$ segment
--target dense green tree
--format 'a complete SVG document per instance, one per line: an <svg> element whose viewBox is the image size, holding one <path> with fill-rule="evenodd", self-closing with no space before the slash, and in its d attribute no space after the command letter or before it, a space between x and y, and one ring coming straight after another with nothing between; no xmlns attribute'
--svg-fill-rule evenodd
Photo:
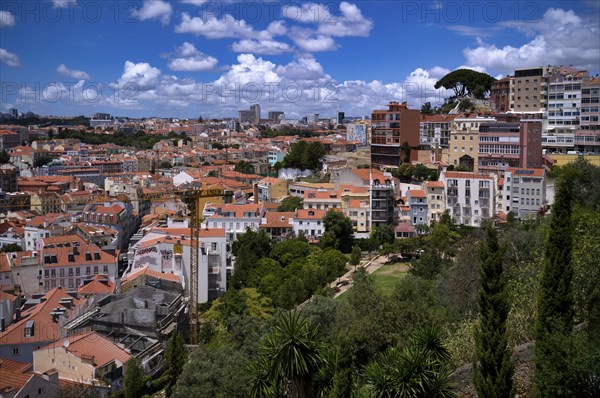
<svg viewBox="0 0 600 398"><path fill-rule="evenodd" d="M355 267L360 264L362 253L362 252L359 246L355 245L356 246L353 246L349 263Z"/></svg>
<svg viewBox="0 0 600 398"><path fill-rule="evenodd" d="M175 331L168 340L165 350L164 362L165 374L169 378L166 390L167 396L171 396L172 389L175 384L177 379L181 373L184 366L187 360L188 352L185 346L185 342L181 334L177 331Z"/></svg>
<svg viewBox="0 0 600 398"><path fill-rule="evenodd" d="M1 247L0 252L5 252L9 253L14 252L18 252L23 251L22 246L16 243L9 243L11 244L6 244Z"/></svg>
<svg viewBox="0 0 600 398"><path fill-rule="evenodd" d="M413 176L415 180L421 181L425 180L429 177L430 173L430 171L424 164L420 163L414 167Z"/></svg>
<svg viewBox="0 0 600 398"><path fill-rule="evenodd" d="M323 220L323 224L325 227L325 232L321 238L321 247L327 247L334 248L339 250L343 253L348 253L352 250L353 238L353 227L351 219L347 217L341 212L333 210L328 210Z"/></svg>
<svg viewBox="0 0 600 398"><path fill-rule="evenodd" d="M434 85L437 90L441 87L448 89L452 89L456 97L462 97L470 95L474 96L476 98L483 99L490 90L492 83L496 81L496 79L485 73L479 72L469 69L458 69L447 74Z"/></svg>
<svg viewBox="0 0 600 398"><path fill-rule="evenodd" d="M254 380L253 391L264 388L264 375L269 375L273 391L284 392L288 397L307 398L316 396L314 389L314 380L318 371L324 364L326 360L325 353L325 347L318 337L318 330L314 324L299 311L284 312L276 321L272 330L265 335L260 346L261 357L258 361L258 364L266 367L263 377Z"/></svg>
<svg viewBox="0 0 600 398"><path fill-rule="evenodd" d="M40 154L39 156L35 158L34 165L32 166L37 167L41 167L47 164L52 162L53 158L50 155L46 154Z"/></svg>
<svg viewBox="0 0 600 398"><path fill-rule="evenodd" d="M254 172L254 167L252 163L244 160L240 160L234 167L234 171L246 174L253 174Z"/></svg>
<svg viewBox="0 0 600 398"><path fill-rule="evenodd" d="M382 224L381 226L375 227L371 233L371 237L378 240L381 245L390 244L394 243L395 239L394 227L389 224Z"/></svg>
<svg viewBox="0 0 600 398"><path fill-rule="evenodd" d="M414 167L409 163L408 162L400 164L398 168L392 170L392 173L394 177L398 178L403 182L410 182L414 173Z"/></svg>
<svg viewBox="0 0 600 398"><path fill-rule="evenodd" d="M510 306L507 298L506 285L506 278L503 271L503 260L505 248L500 246L496 229L490 225L486 225L486 238L480 249L481 265L480 269L481 279L478 301L480 318L474 334L475 342L474 383L479 397L502 398L511 398L515 392L512 380L513 372L513 366L510 359L511 353L507 346L507 334L506 325Z"/></svg>
<svg viewBox="0 0 600 398"><path fill-rule="evenodd" d="M10 156L6 150L2 150L0 153L0 164L5 164L10 162Z"/></svg>
<svg viewBox="0 0 600 398"><path fill-rule="evenodd" d="M172 163L166 160L162 161L161 161L158 167L160 168L158 169L169 169L173 167Z"/></svg>
<svg viewBox="0 0 600 398"><path fill-rule="evenodd" d="M302 208L303 200L302 198L293 196L290 196L283 199L278 208L277 211L282 212L292 212L300 208L301 209Z"/></svg>
<svg viewBox="0 0 600 398"><path fill-rule="evenodd" d="M311 246L305 241L297 239L287 239L274 246L270 254L271 258L278 262L281 266L285 267L293 261L297 259L305 258L311 252Z"/></svg>
<svg viewBox="0 0 600 398"><path fill-rule="evenodd" d="M421 398L437 398L454 397L455 393L449 380L450 374L447 364L449 353L442 344L441 330L437 328L430 328L417 331L417 336L413 337L409 346L403 349L395 348L390 348L383 353L374 361L365 366L363 372L365 383L363 389L369 396L380 397Z"/></svg>
<svg viewBox="0 0 600 398"><path fill-rule="evenodd" d="M198 346L191 354L189 362L185 365L172 395L176 398L204 397L227 398L245 398L250 396L250 387L251 376L247 369L249 365L249 356L242 350L225 340L225 341Z"/></svg>
<svg viewBox="0 0 600 398"><path fill-rule="evenodd" d="M290 149L283 161L283 166L285 167L296 168L306 170L320 170L321 166L321 158L326 154L323 146L319 141L311 142L301 140L291 145Z"/></svg>
<svg viewBox="0 0 600 398"><path fill-rule="evenodd" d="M234 272L232 278L233 285L237 287L242 287L247 286L247 280L250 271L256 267L260 258L268 257L272 249L272 240L264 230L257 231L247 228L245 233L238 236L232 245L232 252L236 258Z"/></svg>
<svg viewBox="0 0 600 398"><path fill-rule="evenodd" d="M145 376L142 368L140 359L136 357L132 357L127 363L125 367L124 381L125 387L125 398L137 398L142 396L146 388L145 383Z"/></svg>
<svg viewBox="0 0 600 398"><path fill-rule="evenodd" d="M430 102L426 102L422 104L421 110L421 114L426 115L432 115L434 112L434 110Z"/></svg>
<svg viewBox="0 0 600 398"><path fill-rule="evenodd" d="M538 315L536 329L535 359L536 363L535 384L536 394L540 397L562 397L573 396L572 383L564 366L564 358L568 358L569 352L568 341L573 329L574 309L572 286L573 270L572 260L573 232L572 223L573 181L566 173L557 181L555 199L550 219L549 232L545 245L544 266L541 281L541 288L538 303Z"/></svg>
<svg viewBox="0 0 600 398"><path fill-rule="evenodd" d="M600 340L600 283L600 267L598 267L598 259L600 259L600 244L598 244L598 238L600 235L600 212L596 211L581 211L578 215L579 222L577 223L574 240L577 244L574 248L573 256L574 274L573 284L574 290L574 297L579 321L584 321L587 325L588 330Z"/></svg>

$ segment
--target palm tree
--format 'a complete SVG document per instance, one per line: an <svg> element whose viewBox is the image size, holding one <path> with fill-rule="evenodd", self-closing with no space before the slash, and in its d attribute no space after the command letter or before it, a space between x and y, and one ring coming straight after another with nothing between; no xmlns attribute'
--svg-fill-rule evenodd
<svg viewBox="0 0 600 398"><path fill-rule="evenodd" d="M366 365L363 370L364 384L363 391L367 396L375 398L446 398L455 396L449 381L450 372L446 364L450 356L448 352L442 344L441 331L437 328L433 327L426 329L421 329L414 336L409 346L401 350L393 347L384 352L375 360Z"/></svg>
<svg viewBox="0 0 600 398"><path fill-rule="evenodd" d="M325 364L325 347L318 339L316 326L297 311L290 311L282 314L275 324L273 330L266 335L260 345L260 351L261 357L253 372L255 376L254 390L257 396L269 396L271 393L278 396L280 391L285 395L291 398L309 398L315 395L313 387L315 375L321 366ZM267 370L271 383L270 387L265 382L263 370Z"/></svg>

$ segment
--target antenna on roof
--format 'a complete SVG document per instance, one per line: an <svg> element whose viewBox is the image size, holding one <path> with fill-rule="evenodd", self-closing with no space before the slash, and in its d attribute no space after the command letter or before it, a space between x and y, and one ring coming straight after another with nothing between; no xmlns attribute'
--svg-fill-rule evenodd
<svg viewBox="0 0 600 398"><path fill-rule="evenodd" d="M70 346L70 343L68 339L63 342L63 346L65 349L68 348L69 344Z"/></svg>

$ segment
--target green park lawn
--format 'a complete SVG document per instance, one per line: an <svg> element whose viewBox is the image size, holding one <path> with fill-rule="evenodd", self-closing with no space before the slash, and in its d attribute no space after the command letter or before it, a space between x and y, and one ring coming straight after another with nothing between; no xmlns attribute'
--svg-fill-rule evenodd
<svg viewBox="0 0 600 398"><path fill-rule="evenodd" d="M409 268L407 263L401 263L397 263L387 264L382 266L372 274L376 290L383 295L391 295L395 287L398 283L406 274Z"/></svg>

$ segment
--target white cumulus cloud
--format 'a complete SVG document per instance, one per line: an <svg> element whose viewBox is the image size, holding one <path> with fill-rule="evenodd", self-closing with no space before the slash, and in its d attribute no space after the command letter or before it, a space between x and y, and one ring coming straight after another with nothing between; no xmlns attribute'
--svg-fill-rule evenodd
<svg viewBox="0 0 600 398"><path fill-rule="evenodd" d="M171 4L161 0L144 0L142 7L133 11L133 15L137 18L142 21L150 19L156 19L160 20L163 25L168 25L173 11Z"/></svg>
<svg viewBox="0 0 600 398"><path fill-rule="evenodd" d="M557 64L567 65L571 64L577 67L587 69L598 68L600 64L600 49L599 42L600 32L598 19L584 19L571 10L551 8L546 11L541 19L536 22L506 22L501 24L502 27L516 29L532 39L519 46L506 45L501 47L478 38L476 47L470 47L463 50L467 65L483 67L493 70L511 73L516 68L537 65Z"/></svg>
<svg viewBox="0 0 600 398"><path fill-rule="evenodd" d="M0 28L11 27L15 25L15 18L10 12L6 11L0 11Z"/></svg>
<svg viewBox="0 0 600 398"><path fill-rule="evenodd" d="M168 65L169 69L176 71L206 71L214 69L218 63L218 60L214 57L207 55L196 49L193 43L185 42L180 46L178 47L175 53L175 57L171 59Z"/></svg>
<svg viewBox="0 0 600 398"><path fill-rule="evenodd" d="M20 65L20 61L18 55L17 55L6 50L2 48L0 48L0 62L2 62L12 67L19 67Z"/></svg>
<svg viewBox="0 0 600 398"><path fill-rule="evenodd" d="M78 5L77 0L52 0L53 8L65 8Z"/></svg>
<svg viewBox="0 0 600 398"><path fill-rule="evenodd" d="M72 69L67 68L64 64L60 64L57 68L56 71L62 75L70 77L81 80L88 80L90 79L90 75L84 71Z"/></svg>

